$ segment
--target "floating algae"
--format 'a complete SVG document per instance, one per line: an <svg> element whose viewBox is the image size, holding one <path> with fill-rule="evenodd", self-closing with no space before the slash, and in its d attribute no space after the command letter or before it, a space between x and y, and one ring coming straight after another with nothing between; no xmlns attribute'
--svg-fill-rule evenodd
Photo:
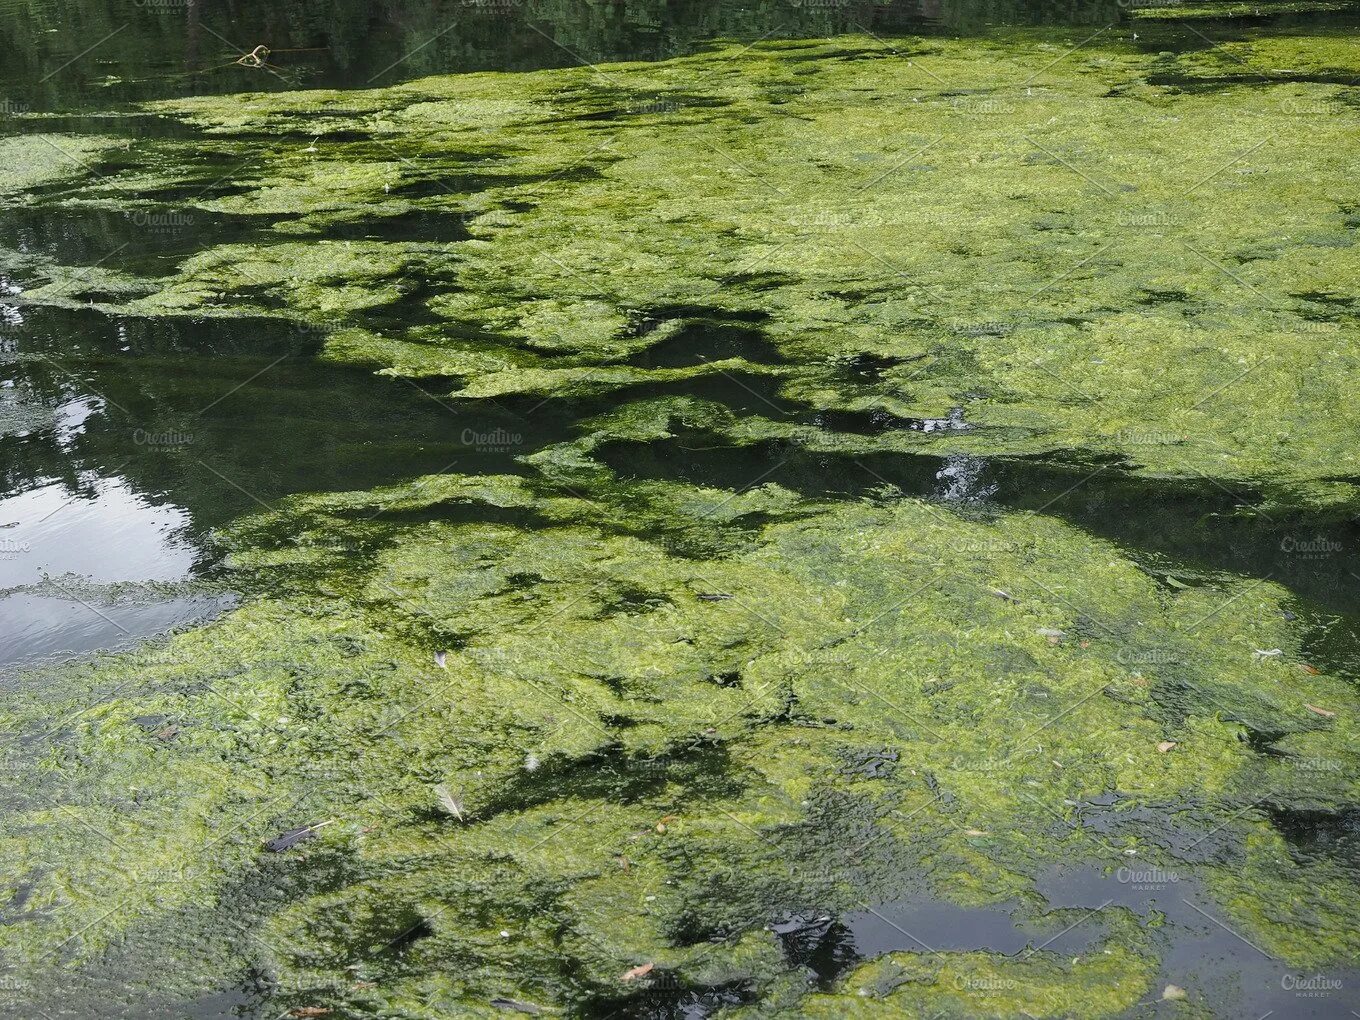
<svg viewBox="0 0 1360 1020"><path fill-rule="evenodd" d="M201 189L191 205L212 213L279 217L277 244L223 244L198 253L122 307L133 313L291 314L344 330L331 356L446 386L452 395L567 394L745 366L631 367L643 353L711 307L756 317L784 395L815 407L940 419L959 406L978 427L1007 430L993 446L1026 454L1075 449L1118 458L1150 473L1279 483L1295 502L1330 506L1354 501L1355 452L1337 421L1353 422L1354 316L1325 298L1355 272L1354 218L1345 203L1356 114L1341 85L1255 81L1258 70L1280 66L1350 75L1360 60L1350 37L1262 35L1194 55L1145 54L1126 42L1091 43L1054 64L1063 44L1023 35L1013 40L917 41L909 53L853 42L767 44L663 62L523 75L468 74L361 93L315 92L168 101L157 106L221 136L192 143L196 152L259 137L256 165ZM417 243L325 236L357 217L400 216L415 210L464 217L468 239ZM90 182L81 201L109 201L176 175L149 168ZM52 284L63 301L108 289L98 272ZM886 360L881 379L849 377L840 367L858 357ZM1209 94L1153 82L1203 75L1222 84ZM638 95L678 96L674 107L629 114ZM397 312L383 328L371 316L384 307ZM287 240L305 228L321 238Z"/></svg>
<svg viewBox="0 0 1360 1020"><path fill-rule="evenodd" d="M246 556L268 562L282 593L256 599L216 624L126 657L66 672L49 697L11 715L10 726L32 732L98 693L113 694L63 727L33 790L7 822L6 869L29 886L5 953L63 948L81 958L128 939L143 947L193 932L208 945L233 923L253 929L235 952L261 962L279 990L325 988L360 1012L426 1004L455 1013L502 994L581 1008L629 996L616 977L639 960L654 961L688 988L740 981L751 999L797 1003L802 992L766 927L788 904L841 912L913 891L981 905L1029 895L1041 864L1068 858L1195 870L1231 922L1269 954L1315 967L1356 952L1347 894L1355 875L1344 858L1296 857L1260 802L1337 804L1353 786L1353 694L1339 679L1305 673L1265 685L1252 648L1296 648L1276 585L1241 582L1169 592L1110 546L1041 516L970 522L914 500L804 509L732 555L698 559L616 531L609 498L539 497L520 479L436 477L366 496L308 497L246 527ZM1145 994L1154 943L1138 929L1113 939L1117 959L1069 969L1043 955L1019 965L1016 1009L1107 998L1111 1014ZM383 528L384 545L363 557L268 545L266 538L324 530L344 548L363 546L383 513L403 522ZM293 872L257 864L264 839L327 816ZM1144 812L1139 825L1091 829L1068 807L1115 793ZM225 888L246 868L280 889L260 918L243 918ZM677 485L647 494L677 521L705 515L719 495ZM898 758L883 776L845 771L846 757L890 748ZM453 824L431 791L440 782L462 788L466 824ZM174 742L153 740L136 721L149 715L178 723ZM1262 726L1281 730L1269 756L1247 738ZM506 508L537 516L535 528L503 522ZM1037 631L1050 625L1085 638L1052 642ZM1341 707L1331 720L1308 713L1307 702ZM454 646L439 671L428 650Z"/></svg>
<svg viewBox="0 0 1360 1020"><path fill-rule="evenodd" d="M0 176L0 201L11 202L10 196L34 187L84 175L89 171L89 164L115 145L122 144L118 139L90 135L31 134L0 138L0 164L5 170Z"/></svg>
<svg viewBox="0 0 1360 1020"><path fill-rule="evenodd" d="M378 371L372 387L420 385L461 415L495 399L522 417L570 412L572 434L516 448L515 473L439 472L363 491L298 494L223 530L241 606L215 623L121 655L33 675L4 709L16 782L5 791L1 961L25 979L16 1002L54 1014L103 1002L179 1016L239 979L277 1011L323 1006L354 1016L634 1015L1115 1016L1157 999L1175 939L1155 916L1119 904L1047 909L1038 884L1063 862L1186 874L1185 901L1284 967L1335 968L1356 956L1356 863L1345 835L1356 793L1355 692L1342 668L1311 660L1303 584L1144 556L1042 505L1011 510L981 469L1043 457L1083 479L1106 470L1148 495L1191 484L1261 494L1264 509L1321 525L1354 512L1354 322L1338 295L1353 266L1348 112L1335 85L1300 81L1201 91L1156 83L1168 60L1117 40L1066 50L1026 35L879 44L863 39L725 49L659 64L433 79L365 93L314 92L163 103L206 134L154 143L165 156L261 137L259 166L192 201L218 216L278 217L278 240L208 246L156 277L33 260L27 301L94 304L132 316L285 317L323 332L326 358ZM825 982L788 947L790 918L831 927L900 901L1009 912L1038 933L1089 924L1078 952L929 946L845 955ZM414 210L461 216L469 237L444 241L344 235L348 225ZM178 172L153 161L120 172L139 189L179 186ZM1213 976L1173 973L1193 1009L1215 1012ZM858 486L812 479L818 460L868 464ZM94 178L62 200L97 207L118 185ZM1300 53L1299 40L1261 37L1251 60ZM1319 40L1317 66L1356 68L1344 47ZM1303 91L1335 119L1301 117L1282 101ZM267 841L305 831L309 837L275 855ZM966 500L939 491L969 472Z"/></svg>

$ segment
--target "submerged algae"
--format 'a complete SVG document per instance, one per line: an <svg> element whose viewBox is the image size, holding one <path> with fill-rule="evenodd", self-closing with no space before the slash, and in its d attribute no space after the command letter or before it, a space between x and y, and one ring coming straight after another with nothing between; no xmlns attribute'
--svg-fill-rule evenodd
<svg viewBox="0 0 1360 1020"><path fill-rule="evenodd" d="M48 133L0 137L0 196L8 196L39 186L86 175L92 172L91 164L103 153L117 145L126 145L121 139L89 135L78 136Z"/></svg>

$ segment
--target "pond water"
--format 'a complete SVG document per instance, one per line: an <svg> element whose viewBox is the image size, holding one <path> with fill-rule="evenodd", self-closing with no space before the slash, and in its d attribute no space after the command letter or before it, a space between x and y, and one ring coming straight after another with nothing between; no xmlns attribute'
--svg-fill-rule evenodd
<svg viewBox="0 0 1360 1020"><path fill-rule="evenodd" d="M26 307L13 313L4 381L14 427L0 439L9 493L2 507L7 555L0 569L0 612L16 642L6 644L0 666L8 669L60 651L111 647L213 614L233 600L206 582L216 558L209 539L212 529L290 493L347 489L474 464L503 471L510 459L470 447L461 437L473 425L485 427L485 414L462 421L415 388L390 386L379 394L359 372L315 364L316 334L268 320L167 322L111 317L97 312Z"/></svg>
<svg viewBox="0 0 1360 1020"><path fill-rule="evenodd" d="M930 0L891 0L885 3L761 3L737 6L706 0L680 5L651 0L621 7L540 7L515 2L444 0L417 6L362 0L341 0L323 11L256 0L225 6L177 0L88 0L75 6L25 0L5 0L1 41L8 55L0 85L12 108L62 114L106 110L128 101L194 93L324 86L351 87L391 84L431 74L475 70L516 71L623 60L657 60L689 52L716 39L808 38L862 29L943 33L999 24L1108 24L1119 11L1113 2L986 3ZM271 50L270 67L261 74L233 63L262 44Z"/></svg>
<svg viewBox="0 0 1360 1020"><path fill-rule="evenodd" d="M1354 911L1360 876L1353 721L1360 667L1360 573L1350 277L1357 208L1340 195L1360 14L1348 3L1194 6L1191 15L1110 3L408 4L0 0L0 137L15 174L0 166L0 683L6 695L0 1001L20 1016L833 1016L1157 1016L1345 1016L1358 1009ZM1194 142L1195 187L1154 163ZM1315 138L1259 168L1250 145ZM930 160L963 152L952 187Z"/></svg>

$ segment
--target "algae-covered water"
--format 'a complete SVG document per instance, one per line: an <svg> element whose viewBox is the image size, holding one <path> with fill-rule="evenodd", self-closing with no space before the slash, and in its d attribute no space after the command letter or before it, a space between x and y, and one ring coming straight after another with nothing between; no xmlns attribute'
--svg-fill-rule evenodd
<svg viewBox="0 0 1360 1020"><path fill-rule="evenodd" d="M1340 1L1245 4L328 4L46 3L0 2L0 473L0 1015L20 1017L1250 1017L1347 1017L1359 1010L1360 425L1356 239L1360 228L1360 10Z"/></svg>

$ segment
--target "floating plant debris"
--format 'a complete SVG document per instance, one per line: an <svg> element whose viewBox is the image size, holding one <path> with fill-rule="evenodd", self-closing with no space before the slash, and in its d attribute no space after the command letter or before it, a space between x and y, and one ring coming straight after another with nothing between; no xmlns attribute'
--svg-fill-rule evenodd
<svg viewBox="0 0 1360 1020"><path fill-rule="evenodd" d="M316 838L317 830L330 822L316 822L289 830L265 842L266 849L274 853L281 853L301 843Z"/></svg>

